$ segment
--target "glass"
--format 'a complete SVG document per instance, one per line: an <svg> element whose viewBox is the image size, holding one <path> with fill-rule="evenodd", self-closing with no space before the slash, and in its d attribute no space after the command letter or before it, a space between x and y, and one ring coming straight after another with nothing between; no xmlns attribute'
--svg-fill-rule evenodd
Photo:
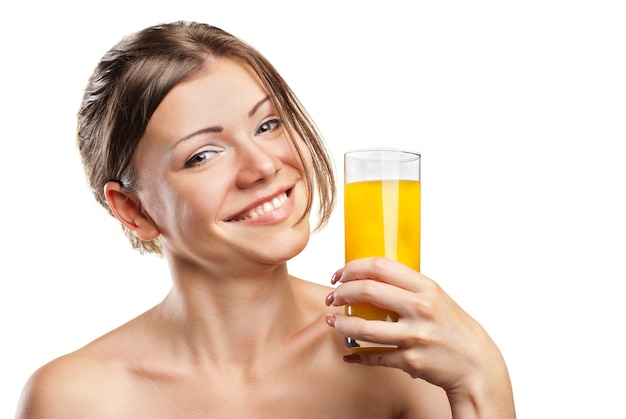
<svg viewBox="0 0 626 419"><path fill-rule="evenodd" d="M421 155L410 151L382 148L355 150L344 154L344 211L345 233L345 262L360 258L380 256L396 260L418 271L420 270L420 216L421 194L420 169ZM360 317L369 320L398 321L398 314L367 303L346 304L345 311L347 315ZM394 347L346 337L346 346L353 351L388 348Z"/></svg>

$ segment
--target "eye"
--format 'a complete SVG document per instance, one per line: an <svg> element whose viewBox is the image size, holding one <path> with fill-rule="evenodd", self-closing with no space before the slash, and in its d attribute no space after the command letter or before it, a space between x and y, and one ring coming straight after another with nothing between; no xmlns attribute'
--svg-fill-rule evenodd
<svg viewBox="0 0 626 419"><path fill-rule="evenodd" d="M191 156L184 164L184 167L190 167L199 165L209 160L214 157L218 153L214 150L203 150Z"/></svg>
<svg viewBox="0 0 626 419"><path fill-rule="evenodd" d="M282 121L281 120L277 118L272 118L274 119L269 119L262 122L260 126L256 129L255 135L260 135L269 132L271 132L277 129L281 126Z"/></svg>

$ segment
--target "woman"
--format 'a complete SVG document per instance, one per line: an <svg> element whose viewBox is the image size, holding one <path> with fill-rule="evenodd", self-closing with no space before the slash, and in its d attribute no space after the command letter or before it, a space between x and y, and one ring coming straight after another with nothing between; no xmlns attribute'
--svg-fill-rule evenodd
<svg viewBox="0 0 626 419"><path fill-rule="evenodd" d="M433 281L399 263L379 257L353 261L335 272L330 281L336 288L322 286L290 276L285 263L304 248L310 236L309 218L314 192L319 193L319 228L325 224L333 207L335 188L331 164L317 129L282 78L258 52L231 35L205 24L179 22L151 27L124 39L105 55L89 81L78 117L78 145L94 195L119 221L136 249L161 254L170 266L173 287L163 301L145 313L73 353L60 357L36 371L25 387L18 411L17 418L205 418L209 417L370 418L507 418L515 416L510 380L500 352L481 326L458 307ZM398 323L371 322L338 314L342 304L363 301L382 305L401 314ZM343 335L399 345L396 351L351 354L343 347Z"/></svg>

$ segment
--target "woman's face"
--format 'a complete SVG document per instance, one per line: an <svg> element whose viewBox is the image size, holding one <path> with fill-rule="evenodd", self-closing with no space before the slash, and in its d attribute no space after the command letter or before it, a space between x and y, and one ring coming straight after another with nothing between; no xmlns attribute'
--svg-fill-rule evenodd
<svg viewBox="0 0 626 419"><path fill-rule="evenodd" d="M161 233L159 240L166 255L202 263L241 264L246 262L270 264L283 262L299 253L307 243L310 232L308 217L302 218L306 207L306 184L303 166L284 128L273 104L257 76L249 67L231 59L221 58L214 65L175 87L164 99L154 113L140 142L134 160L140 178L137 196L145 213L149 215ZM303 146L307 166L311 168L309 151Z"/></svg>

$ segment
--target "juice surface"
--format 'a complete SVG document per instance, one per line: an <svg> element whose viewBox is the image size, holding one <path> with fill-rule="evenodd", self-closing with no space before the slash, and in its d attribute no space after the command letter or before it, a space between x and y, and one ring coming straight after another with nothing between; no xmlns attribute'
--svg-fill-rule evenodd
<svg viewBox="0 0 626 419"><path fill-rule="evenodd" d="M386 180L345 183L344 198L345 238L345 262L359 258L381 256L400 261L418 271L420 270L420 215L421 185L419 181L403 180ZM369 304L353 304L346 306L346 314L357 316L372 320L397 320L397 314Z"/></svg>

